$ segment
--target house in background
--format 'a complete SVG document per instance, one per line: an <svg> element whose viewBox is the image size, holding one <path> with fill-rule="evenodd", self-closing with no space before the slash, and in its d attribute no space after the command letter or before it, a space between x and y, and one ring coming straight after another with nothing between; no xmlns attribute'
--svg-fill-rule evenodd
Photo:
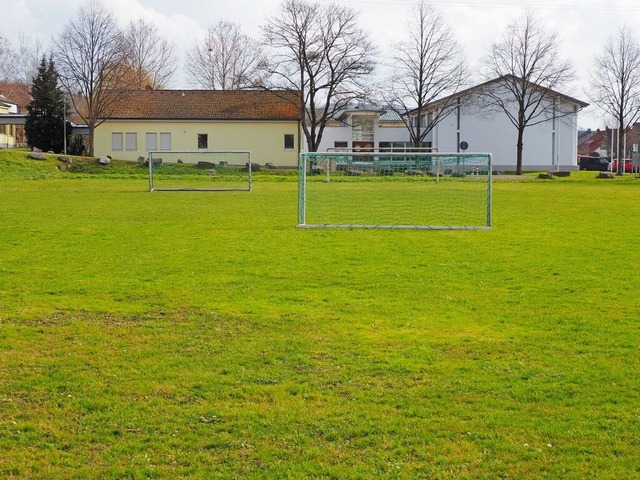
<svg viewBox="0 0 640 480"><path fill-rule="evenodd" d="M578 155L583 156L598 156L616 158L617 130L608 127L603 130L598 129L594 131L590 130L583 130L578 133ZM626 151L624 155L625 158L631 158L633 154L640 152L640 123L635 123L626 133ZM613 146L613 156L611 153Z"/></svg>
<svg viewBox="0 0 640 480"><path fill-rule="evenodd" d="M26 108L31 99L30 94L30 85L13 82L3 82L0 91L0 148L9 148L26 145L26 141L24 130L24 126L27 112Z"/></svg>
<svg viewBox="0 0 640 480"><path fill-rule="evenodd" d="M343 149L357 151L369 151L374 150L403 152L410 146L409 133L403 121L398 114L391 109L368 105L356 105L342 109L331 119L327 122L318 151L323 152Z"/></svg>
<svg viewBox="0 0 640 480"><path fill-rule="evenodd" d="M18 106L2 95L0 95L0 148L11 148L16 146L16 125L12 123L5 123L13 119L18 112Z"/></svg>
<svg viewBox="0 0 640 480"><path fill-rule="evenodd" d="M436 111L447 101L458 101L458 107L436 125L432 132L432 142L439 152L462 152L466 146L466 152L491 153L494 170L509 171L516 170L517 131L504 112L483 110L481 98L484 89L494 89L499 93L504 76L459 92L455 95L432 102L426 107L432 112ZM551 114L541 123L527 127L524 132L523 160L522 165L523 171L555 170L577 170L577 117L580 110L589 104L558 92L551 90L546 93L547 110L556 112L556 118Z"/></svg>
<svg viewBox="0 0 640 480"><path fill-rule="evenodd" d="M116 107L111 116L94 130L94 154L99 155L110 155L114 158L126 160L136 160L140 157L147 157L149 151L195 151L216 150L221 151L236 150L251 151L252 162L263 164L269 162L281 167L296 167L298 162L301 112L298 91L269 92L260 90L216 91L186 90L143 90L131 92Z"/></svg>

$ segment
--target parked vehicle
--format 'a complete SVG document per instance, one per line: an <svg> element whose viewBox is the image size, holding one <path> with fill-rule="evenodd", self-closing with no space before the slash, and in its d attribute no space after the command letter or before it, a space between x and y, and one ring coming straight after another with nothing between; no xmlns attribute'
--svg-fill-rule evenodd
<svg viewBox="0 0 640 480"><path fill-rule="evenodd" d="M633 171L633 167L632 160L630 159L623 159L624 163L624 172L627 173L632 173ZM612 170L613 172L617 172L618 166L617 160L615 160L612 165Z"/></svg>
<svg viewBox="0 0 640 480"><path fill-rule="evenodd" d="M609 171L610 167L610 164L607 157L580 156L578 157L579 170L603 171Z"/></svg>

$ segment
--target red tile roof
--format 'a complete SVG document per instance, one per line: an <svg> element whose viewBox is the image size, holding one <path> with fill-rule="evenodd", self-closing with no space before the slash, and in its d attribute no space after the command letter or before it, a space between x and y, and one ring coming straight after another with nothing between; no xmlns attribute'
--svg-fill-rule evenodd
<svg viewBox="0 0 640 480"><path fill-rule="evenodd" d="M597 131L585 132L581 135L579 135L578 154L581 155L590 155L598 150L602 148L604 142L605 144L608 136L607 132L598 130Z"/></svg>
<svg viewBox="0 0 640 480"><path fill-rule="evenodd" d="M0 94L4 96L9 102L16 104L19 108L19 113L27 113L26 108L31 99L30 92L31 85L14 82L0 83Z"/></svg>
<svg viewBox="0 0 640 480"><path fill-rule="evenodd" d="M130 92L115 108L109 118L114 119L161 120L301 120L299 94L295 91L284 91L272 92L260 90L142 90Z"/></svg>

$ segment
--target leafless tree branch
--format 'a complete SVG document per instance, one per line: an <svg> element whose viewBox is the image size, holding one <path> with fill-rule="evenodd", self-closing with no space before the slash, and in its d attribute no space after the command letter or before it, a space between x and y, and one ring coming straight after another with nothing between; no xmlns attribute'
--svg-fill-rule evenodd
<svg viewBox="0 0 640 480"><path fill-rule="evenodd" d="M611 36L600 55L595 58L590 84L590 98L605 114L614 118L620 132L624 133L640 120L640 44L629 27L621 27L616 38ZM624 153L624 135L620 134L619 139L618 151ZM618 174L622 174L624 170L623 162L618 161Z"/></svg>
<svg viewBox="0 0 640 480"><path fill-rule="evenodd" d="M130 74L127 44L124 34L117 25L111 12L96 0L92 0L80 8L75 18L68 23L55 41L54 53L62 84L69 93L75 109L89 127L88 152L93 155L93 138L95 128L111 115L115 106L125 98L129 89L133 88L132 79Z"/></svg>
<svg viewBox="0 0 640 480"><path fill-rule="evenodd" d="M126 33L128 56L135 80L138 88L146 88L161 89L167 86L177 69L177 61L173 52L173 45L167 40L160 37L156 26L142 19L129 23Z"/></svg>
<svg viewBox="0 0 640 480"><path fill-rule="evenodd" d="M400 115L410 134L411 143L416 147L422 146L425 138L439 122L451 113L458 105L458 101L453 96L463 88L468 77L468 73L462 51L441 14L428 3L423 1L417 4L408 25L407 38L396 46L394 58L394 71L388 83L389 87L383 97L387 104ZM431 102L442 98L440 105L427 116L426 108Z"/></svg>
<svg viewBox="0 0 640 480"><path fill-rule="evenodd" d="M239 25L225 21L219 21L208 29L207 35L203 41L196 41L186 55L186 69L194 86L207 89L231 90L245 88L252 85L257 81L259 66L264 62L261 48L256 41L243 34Z"/></svg>
<svg viewBox="0 0 640 480"><path fill-rule="evenodd" d="M301 115L305 120L302 125L309 152L318 150L327 121L354 99L362 99L367 90L364 80L374 69L372 58L376 51L368 36L358 25L358 15L354 10L333 4L322 5L304 0L284 0L278 15L267 19L266 24L262 27L264 42L271 52L268 63L264 64L264 80L260 86L275 91L279 89L292 89L300 92Z"/></svg>
<svg viewBox="0 0 640 480"><path fill-rule="evenodd" d="M486 111L498 111L505 114L518 132L516 172L521 174L524 131L527 127L557 118L559 111L553 100L553 92L564 85L574 77L572 65L559 57L559 42L556 34L546 31L535 16L530 12L509 25L502 40L493 43L489 53L484 60L485 76L488 80L500 78L499 82L492 84L482 91L482 108Z"/></svg>

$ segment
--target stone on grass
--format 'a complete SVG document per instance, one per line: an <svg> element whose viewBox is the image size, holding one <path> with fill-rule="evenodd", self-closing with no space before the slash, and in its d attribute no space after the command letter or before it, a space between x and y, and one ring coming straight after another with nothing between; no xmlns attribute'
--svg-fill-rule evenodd
<svg viewBox="0 0 640 480"><path fill-rule="evenodd" d="M40 152L39 150L38 152L34 151L28 155L29 158L39 160L46 160L46 154Z"/></svg>
<svg viewBox="0 0 640 480"><path fill-rule="evenodd" d="M614 178L614 174L611 172L600 172L598 176L595 178L606 179L612 179Z"/></svg>
<svg viewBox="0 0 640 480"><path fill-rule="evenodd" d="M108 165L110 164L111 160L108 156L100 156L98 159L98 163L102 165Z"/></svg>

